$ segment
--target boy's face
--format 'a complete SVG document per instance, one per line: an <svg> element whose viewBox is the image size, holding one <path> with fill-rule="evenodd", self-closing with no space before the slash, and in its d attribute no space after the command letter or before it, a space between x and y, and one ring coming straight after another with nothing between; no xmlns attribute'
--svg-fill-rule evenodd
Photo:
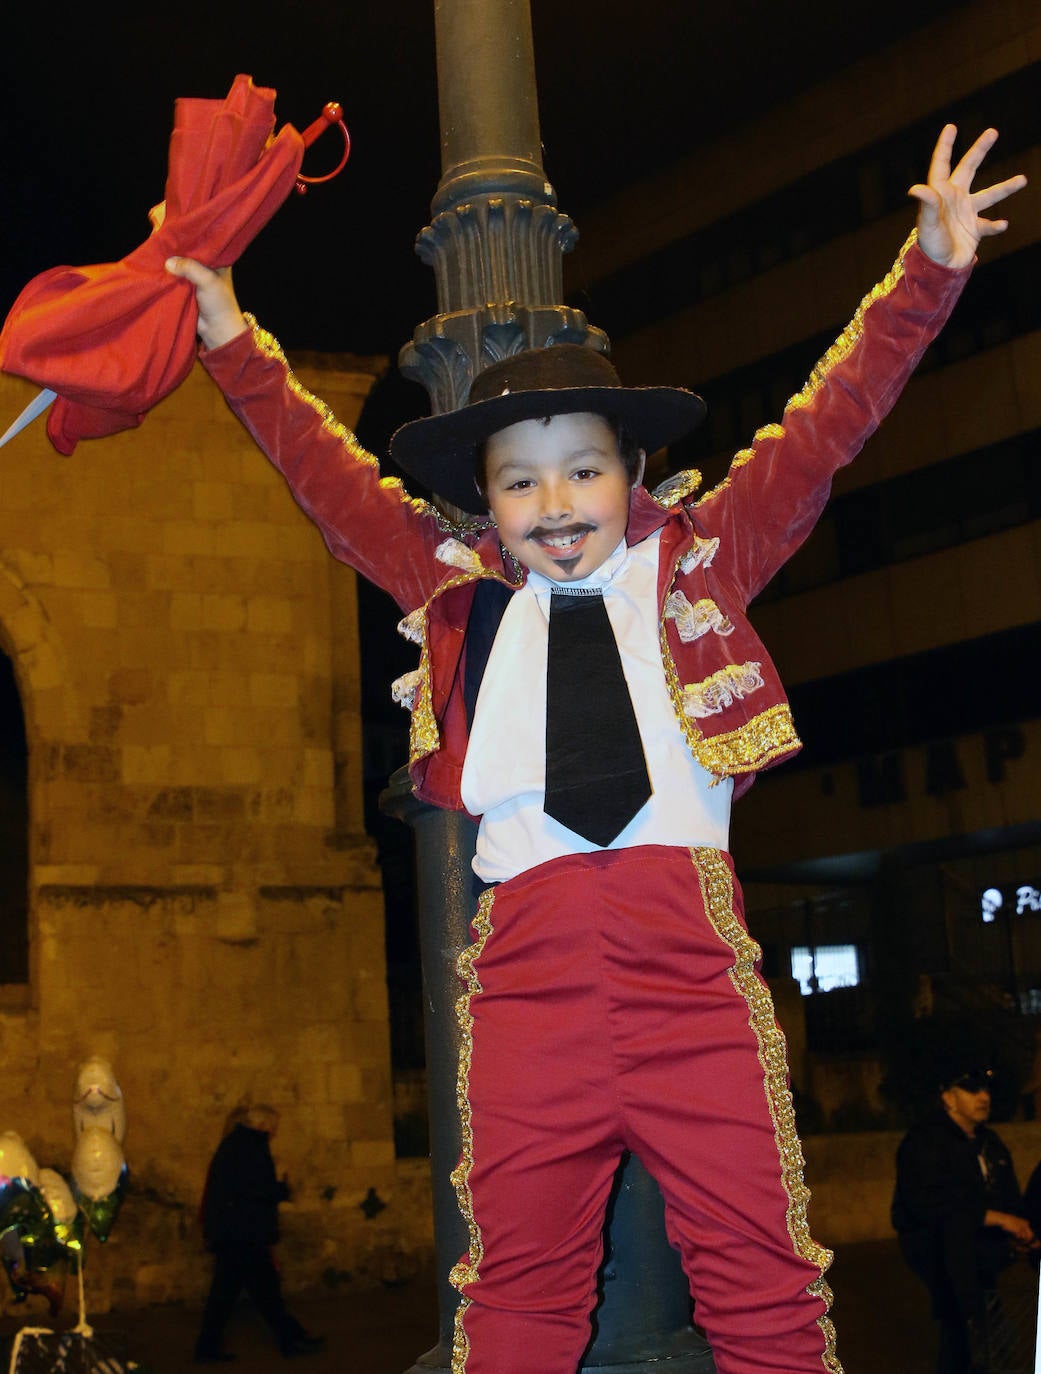
<svg viewBox="0 0 1041 1374"><path fill-rule="evenodd" d="M486 446L486 495L502 544L521 564L555 581L564 582L588 577L614 551L626 532L631 482L611 427L599 414L581 413L521 421L491 435ZM642 476L644 457L641 453L636 482Z"/></svg>

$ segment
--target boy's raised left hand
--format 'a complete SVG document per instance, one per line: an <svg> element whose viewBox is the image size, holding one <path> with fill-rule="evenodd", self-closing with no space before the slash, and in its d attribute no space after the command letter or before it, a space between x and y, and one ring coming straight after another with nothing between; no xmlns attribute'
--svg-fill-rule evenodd
<svg viewBox="0 0 1041 1374"><path fill-rule="evenodd" d="M969 148L952 172L951 161L957 128L949 123L942 130L933 152L926 184L913 185L908 193L920 202L918 218L918 241L923 250L936 262L955 269L966 267L974 261L979 239L1004 232L1009 221L982 219L981 213L1026 186L1026 176L1018 175L974 193L971 189L972 181L984 158L999 137L995 129L987 129Z"/></svg>
<svg viewBox="0 0 1041 1374"><path fill-rule="evenodd" d="M230 268L211 269L188 257L170 257L165 264L166 270L172 275L184 278L194 287L198 306L198 336L207 350L219 347L247 329L247 324L234 293Z"/></svg>

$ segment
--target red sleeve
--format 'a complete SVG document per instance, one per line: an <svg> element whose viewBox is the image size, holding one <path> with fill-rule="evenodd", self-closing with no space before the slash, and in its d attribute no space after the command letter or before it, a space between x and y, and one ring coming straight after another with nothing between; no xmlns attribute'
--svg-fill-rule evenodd
<svg viewBox="0 0 1041 1374"><path fill-rule="evenodd" d="M334 415L295 378L274 338L251 321L252 328L216 349L201 352L202 363L223 392L230 407L287 482L298 505L319 528L330 552L392 595L404 611L425 604L447 569L436 561L435 550L453 530L430 504L410 497L398 479L380 477L378 461Z"/></svg>
<svg viewBox="0 0 1041 1374"><path fill-rule="evenodd" d="M972 269L953 270L937 265L919 248L913 233L887 276L866 296L849 324L814 369L802 390L788 402L780 424L768 424L757 432L750 447L735 455L726 479L697 503L697 526L721 537L721 552L727 557L737 590L747 604L810 534L828 499L834 472L851 461L893 406L925 350L945 323Z"/></svg>

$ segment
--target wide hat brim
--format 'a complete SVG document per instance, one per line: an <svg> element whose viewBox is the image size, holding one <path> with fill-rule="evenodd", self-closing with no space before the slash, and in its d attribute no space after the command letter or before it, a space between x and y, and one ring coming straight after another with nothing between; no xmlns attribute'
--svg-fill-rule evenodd
<svg viewBox="0 0 1041 1374"><path fill-rule="evenodd" d="M642 448L649 454L686 435L701 423L707 410L703 398L686 389L665 387L581 386L514 391L477 401L455 411L411 421L398 429L391 438L389 455L402 470L457 507L474 514L487 514L487 505L475 484L476 447L496 432L518 422L560 414L592 413L621 419Z"/></svg>

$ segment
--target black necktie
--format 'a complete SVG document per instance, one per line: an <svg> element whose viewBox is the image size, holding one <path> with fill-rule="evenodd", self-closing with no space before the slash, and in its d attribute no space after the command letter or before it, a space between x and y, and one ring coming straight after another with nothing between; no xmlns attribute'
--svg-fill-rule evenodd
<svg viewBox="0 0 1041 1374"><path fill-rule="evenodd" d="M598 846L608 846L643 806L652 792L634 712L602 593L551 593L547 669L545 813Z"/></svg>

